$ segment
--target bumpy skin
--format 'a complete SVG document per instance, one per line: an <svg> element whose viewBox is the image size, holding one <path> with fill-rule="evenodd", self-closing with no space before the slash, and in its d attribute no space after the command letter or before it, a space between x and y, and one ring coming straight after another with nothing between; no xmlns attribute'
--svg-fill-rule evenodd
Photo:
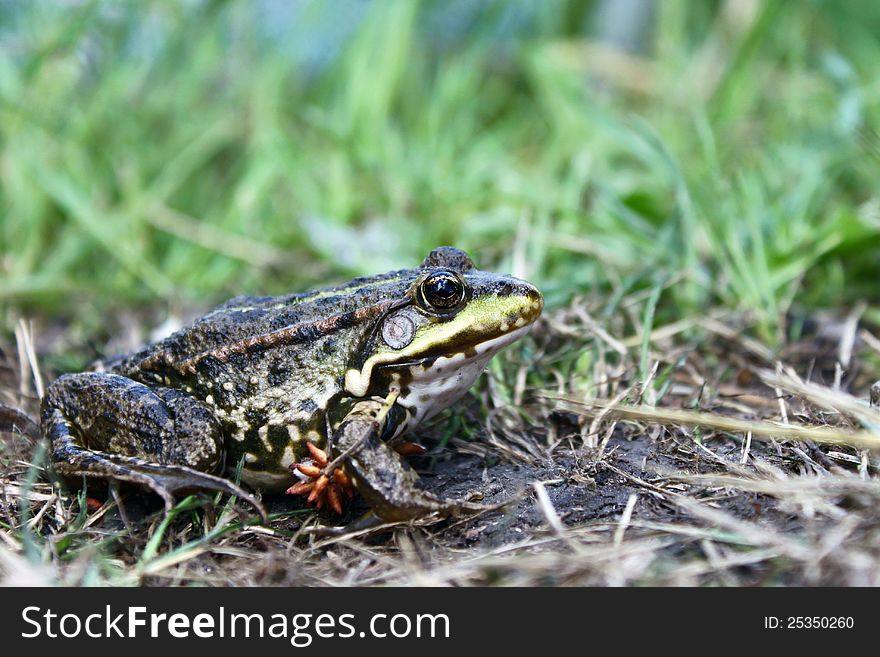
<svg viewBox="0 0 880 657"><path fill-rule="evenodd" d="M103 371L61 376L47 391L42 404L42 431L52 441L55 466L61 474L118 478L148 486L170 502L175 494L189 490L216 490L244 496L262 510L255 498L217 474L243 463L242 480L254 488L270 491L284 490L294 482L290 466L308 459L305 441L327 450L330 458L344 453L342 467L377 514L386 519L416 517L435 511L450 513L478 507L429 495L415 487L415 476L388 445L464 393L491 355L524 332L540 313L543 299L533 286L513 277L476 270L466 253L442 246L432 251L419 268L356 279L338 287L279 297L238 297L224 304L173 335L134 354L106 363ZM446 272L463 282L462 300L454 309L434 309L424 295L425 280Z"/></svg>

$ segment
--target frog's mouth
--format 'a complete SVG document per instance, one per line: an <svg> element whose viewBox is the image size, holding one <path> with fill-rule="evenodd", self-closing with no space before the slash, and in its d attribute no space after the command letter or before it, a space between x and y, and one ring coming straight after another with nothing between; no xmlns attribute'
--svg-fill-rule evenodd
<svg viewBox="0 0 880 657"><path fill-rule="evenodd" d="M477 361L486 362L503 348L527 334L532 329L532 323L486 340L464 349L448 350L444 352L431 354L380 365L375 370L385 372L406 369L413 371L417 368L422 367L425 374L442 374L455 367Z"/></svg>
<svg viewBox="0 0 880 657"><path fill-rule="evenodd" d="M530 323L463 348L447 349L441 352L435 348L432 353L397 360L376 365L372 371L372 377L382 374L380 378L399 388L401 395L399 402L405 406L418 406L420 422L459 398L468 390L485 368L489 360L503 348L525 335L533 327ZM358 370L350 370L346 377L346 388L352 393L351 384ZM365 394L370 385L363 388Z"/></svg>

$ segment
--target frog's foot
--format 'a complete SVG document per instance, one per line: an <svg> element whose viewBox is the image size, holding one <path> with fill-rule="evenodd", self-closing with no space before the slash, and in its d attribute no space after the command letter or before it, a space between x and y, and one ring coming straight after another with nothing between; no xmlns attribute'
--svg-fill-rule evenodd
<svg viewBox="0 0 880 657"><path fill-rule="evenodd" d="M294 475L305 479L295 484L286 490L286 494L301 495L307 495L307 504L314 504L318 511L327 505L340 516L343 512L342 505L343 496L350 499L354 496L354 488L350 479L340 467L333 468L332 472L326 472L329 461L327 453L310 442L306 444L311 456L312 463L297 463L290 465Z"/></svg>
<svg viewBox="0 0 880 657"><path fill-rule="evenodd" d="M176 496L188 493L210 491L223 493L240 498L252 505L259 514L264 524L268 524L268 516L265 508L256 497L228 480L180 465L152 463L136 457L96 452L84 449L68 441L56 441L54 447L55 470L63 476L72 477L78 476L97 477L129 482L143 486L162 497L167 513L174 505Z"/></svg>

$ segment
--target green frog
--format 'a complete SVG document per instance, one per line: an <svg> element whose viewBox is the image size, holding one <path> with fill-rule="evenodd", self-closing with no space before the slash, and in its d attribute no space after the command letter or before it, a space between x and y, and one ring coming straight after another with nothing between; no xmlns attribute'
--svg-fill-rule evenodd
<svg viewBox="0 0 880 657"><path fill-rule="evenodd" d="M108 478L143 485L160 495L169 508L175 496L188 491L221 491L250 501L266 519L264 508L257 498L227 478L239 469L241 481L254 490L305 495L311 504L341 513L344 500L360 494L378 518L388 521L411 519L434 513L444 516L487 508L481 504L434 495L417 487L417 476L400 457L423 450L403 436L464 395L495 353L524 335L543 311L543 297L532 284L511 276L478 270L466 252L448 246L434 249L418 267L357 279L343 285L278 297L236 297L172 335L133 354L108 361L95 371L60 376L46 391L41 408L42 433L51 441L55 469L62 475Z"/></svg>

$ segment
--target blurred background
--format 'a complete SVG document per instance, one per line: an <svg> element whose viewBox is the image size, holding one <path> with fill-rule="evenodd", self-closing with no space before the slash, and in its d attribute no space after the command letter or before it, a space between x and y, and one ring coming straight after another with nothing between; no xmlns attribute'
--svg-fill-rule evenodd
<svg viewBox="0 0 880 657"><path fill-rule="evenodd" d="M786 313L826 308L845 314L854 304L865 304L865 320L880 323L880 136L880 4L861 2L658 1L285 0L155 2L56 0L37 2L0 0L0 310L7 335L22 315L62 327L68 345L102 344L127 322L153 328L169 316L188 316L237 293L283 293L418 264L433 245L450 244L468 250L481 268L510 271L538 283L552 309L578 296L602 299L607 314L624 295L657 289L657 316L670 320L717 306L742 310L757 337L774 344L784 339Z"/></svg>

